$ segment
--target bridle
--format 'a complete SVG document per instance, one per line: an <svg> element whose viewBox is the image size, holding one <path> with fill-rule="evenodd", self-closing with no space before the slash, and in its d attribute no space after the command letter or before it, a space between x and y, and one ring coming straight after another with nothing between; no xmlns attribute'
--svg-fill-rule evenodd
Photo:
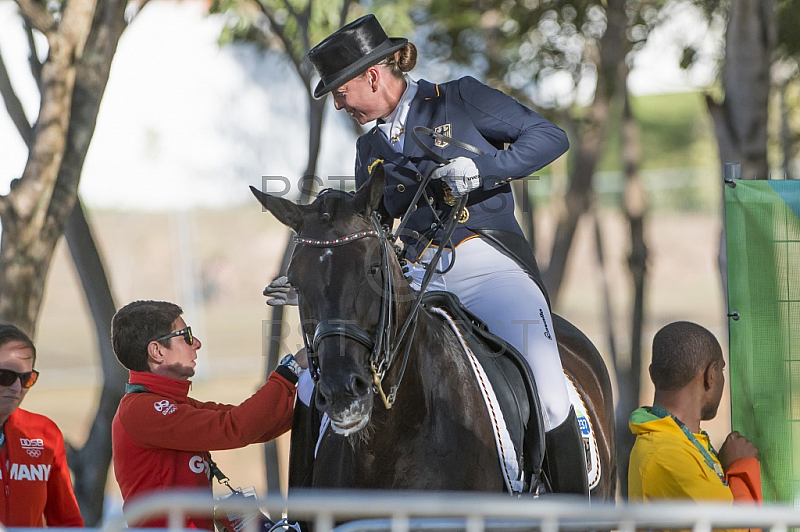
<svg viewBox="0 0 800 532"><path fill-rule="evenodd" d="M331 248L343 246L367 238L377 238L379 242L382 284L381 289L381 302L377 330L374 338L361 327L351 320L339 318L325 318L318 323L311 338L303 329L303 336L307 351L313 379L318 383L319 377L319 363L317 355L321 342L329 338L350 339L360 344L370 351L370 364L373 375L373 386L380 395L387 409L393 404L399 382L405 369L416 324L416 312L408 316L406 325L413 321L414 326L410 328L404 325L399 340L410 330L411 334L404 350L400 375L388 395L384 393L382 383L385 376L395 360L400 342L396 345L393 337L395 316L394 308L395 294L394 280L391 269L390 254L394 252L386 232L381 226L377 214L373 213L370 217L371 229L363 230L333 239L312 239L297 235L294 244L320 248ZM303 317L301 307L301 323L306 323Z"/></svg>

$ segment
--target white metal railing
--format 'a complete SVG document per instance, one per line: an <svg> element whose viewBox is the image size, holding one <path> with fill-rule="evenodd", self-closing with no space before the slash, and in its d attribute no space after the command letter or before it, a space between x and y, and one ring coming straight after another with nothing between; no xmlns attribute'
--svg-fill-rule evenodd
<svg viewBox="0 0 800 532"><path fill-rule="evenodd" d="M307 490L293 493L289 498L270 496L259 501L251 498L234 498L215 500L203 495L174 492L153 494L133 502L126 508L125 515L112 518L102 527L101 532L119 532L126 527L126 520L137 522L147 519L167 517L169 530L176 532L182 530L185 515L211 515L215 506L225 512L267 511L276 521L287 511L293 520L303 520L313 523L316 532L376 532L457 531L469 532L538 530L545 532L600 530L617 530L627 532L644 529L690 529L696 532L708 532L713 529L759 528L776 532L786 532L788 528L800 527L800 510L788 506L768 505L763 507L684 503L630 504L590 504L570 497L548 496L537 499L520 499L493 493L346 491ZM242 532L258 532L254 520Z"/></svg>

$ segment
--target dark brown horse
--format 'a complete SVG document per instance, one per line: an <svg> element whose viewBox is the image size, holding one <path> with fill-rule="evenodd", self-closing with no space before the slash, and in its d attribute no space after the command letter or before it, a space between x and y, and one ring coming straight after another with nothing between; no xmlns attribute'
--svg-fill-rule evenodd
<svg viewBox="0 0 800 532"><path fill-rule="evenodd" d="M295 252L287 275L298 292L300 316L316 383L315 406L329 417L330 427L317 442L317 434L299 427L293 428L293 468L296 461L295 442L305 439L311 448L298 451L311 459L316 449L312 476L305 479L290 472L294 479L318 487L345 487L350 488L502 491L508 487L508 475L500 465L493 425L477 380L457 335L439 315L422 305L403 275L395 253L373 213L382 200L384 177L379 167L370 181L354 194L328 190L307 206L252 190L266 210L297 233ZM576 384L594 428L602 476L591 494L598 499L613 499L616 482L612 393L607 370L597 350L579 330L560 317L553 316L563 365ZM505 377L514 389L525 389L520 373ZM531 470L540 471L540 460Z"/></svg>

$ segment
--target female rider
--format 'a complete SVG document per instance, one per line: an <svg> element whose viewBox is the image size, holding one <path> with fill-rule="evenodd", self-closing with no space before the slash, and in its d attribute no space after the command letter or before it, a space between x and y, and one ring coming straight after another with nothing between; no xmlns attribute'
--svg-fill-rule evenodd
<svg viewBox="0 0 800 532"><path fill-rule="evenodd" d="M505 94L468 77L441 84L413 80L407 73L416 65L416 47L405 38L388 38L377 19L369 14L341 28L312 49L307 56L322 78L313 95L318 98L331 91L336 109L345 111L362 125L377 120L376 126L357 140L356 186L366 182L376 164L381 162L386 173L383 210L384 224L404 215L424 177L432 173L426 199L420 199L400 236L407 247L406 255L414 288L419 288L426 266L441 243L437 238L441 224L459 197L469 194L467 205L459 215L459 223L440 259L438 270L447 273L434 275L428 288L454 292L466 308L486 322L489 329L519 350L533 369L544 416L547 464L555 492L588 494L583 443L569 397L554 335L549 304L533 255L515 218L510 180L531 175L563 154L568 149L568 138L560 128ZM451 163L440 167L411 140L409 132L419 125L480 149L482 156L437 139L435 149Z"/></svg>

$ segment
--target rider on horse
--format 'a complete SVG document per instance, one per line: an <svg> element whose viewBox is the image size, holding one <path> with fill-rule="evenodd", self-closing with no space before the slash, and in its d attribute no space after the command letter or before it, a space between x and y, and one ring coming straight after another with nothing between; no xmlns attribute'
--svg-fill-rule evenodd
<svg viewBox="0 0 800 532"><path fill-rule="evenodd" d="M554 333L549 303L533 254L515 218L510 180L531 175L563 154L569 146L564 131L510 97L469 77L438 85L423 80L415 81L407 74L416 64L416 47L405 38L389 38L375 17L369 14L341 28L310 51L308 56L322 78L314 92L316 98L332 92L336 108L347 112L362 125L377 119L377 125L357 140L356 186L366 183L377 164L382 163L387 176L381 213L384 226L407 211L425 175L433 177L425 193L408 217L400 237L406 245L405 256L413 286L417 289L439 245L445 247L428 288L455 293L467 309L487 323L489 329L520 351L532 368L541 402L549 477L554 492L588 494L583 442L568 393ZM440 167L409 139L415 126L426 126L440 135L434 146L450 163ZM457 200L469 193L468 201L459 214L459 224L448 242L440 242L440 230ZM465 151L465 142L475 146L474 152Z"/></svg>

